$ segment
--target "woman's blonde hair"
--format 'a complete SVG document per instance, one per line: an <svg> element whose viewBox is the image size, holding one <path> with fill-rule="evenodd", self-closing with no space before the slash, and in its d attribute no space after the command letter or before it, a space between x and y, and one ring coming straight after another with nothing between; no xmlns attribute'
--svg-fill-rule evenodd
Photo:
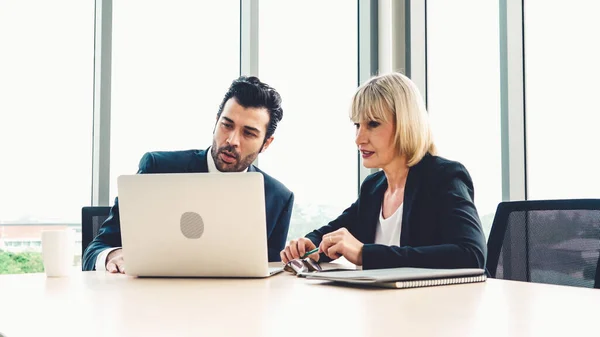
<svg viewBox="0 0 600 337"><path fill-rule="evenodd" d="M366 120L381 121L387 122L391 113L395 129L395 144L400 154L405 156L409 167L415 165L428 153L435 155L437 151L435 147L428 116L423 99L416 85L407 77L399 73L391 73L374 77L359 87L353 98L351 113L351 120L356 123Z"/></svg>

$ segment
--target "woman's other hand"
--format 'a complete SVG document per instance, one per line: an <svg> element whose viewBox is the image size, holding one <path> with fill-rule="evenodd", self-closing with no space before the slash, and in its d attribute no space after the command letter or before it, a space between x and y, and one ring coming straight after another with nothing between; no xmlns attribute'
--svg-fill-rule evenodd
<svg viewBox="0 0 600 337"><path fill-rule="evenodd" d="M350 262L356 265L362 265L362 249L364 244L356 239L345 227L325 235L324 235L319 248L319 252L324 252L330 259L336 259L343 256Z"/></svg>

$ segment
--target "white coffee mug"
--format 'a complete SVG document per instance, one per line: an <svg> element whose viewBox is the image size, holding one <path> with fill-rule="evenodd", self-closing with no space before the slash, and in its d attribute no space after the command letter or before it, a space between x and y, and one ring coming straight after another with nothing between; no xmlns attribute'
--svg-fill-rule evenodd
<svg viewBox="0 0 600 337"><path fill-rule="evenodd" d="M74 230L70 229L65 229L63 230L44 230L41 235L42 245L42 254L45 273L49 277L64 277L69 275L73 269L74 255Z"/></svg>

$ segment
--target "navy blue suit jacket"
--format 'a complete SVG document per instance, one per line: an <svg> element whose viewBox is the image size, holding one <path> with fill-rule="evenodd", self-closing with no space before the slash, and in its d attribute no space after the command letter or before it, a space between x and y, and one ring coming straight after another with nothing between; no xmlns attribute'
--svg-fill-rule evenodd
<svg viewBox="0 0 600 337"><path fill-rule="evenodd" d="M376 230L384 194L387 188L387 179L382 171L370 175L363 182L358 200L343 212L339 217L328 224L306 235L314 244L319 245L323 235L344 227L357 239L364 244L362 253L363 269L406 267L439 268L484 268L487 255L487 248L480 220L474 204L474 194L472 180L464 165L428 154L417 164L409 169L404 195L400 246L390 246L374 244ZM329 261L325 254L321 254L321 261Z"/></svg>
<svg viewBox="0 0 600 337"><path fill-rule="evenodd" d="M247 169L252 172L259 172L263 174L264 178L265 201L268 244L268 261L280 261L280 251L284 248L289 227L294 199L294 194L281 183L252 165ZM208 173L207 160L207 150L189 150L187 151L152 152L144 154L139 164L139 174L165 173ZM94 270L97 257L102 251L108 248L122 246L120 228L118 198L116 198L109 216L100 229L98 234L85 250L82 260L83 270Z"/></svg>

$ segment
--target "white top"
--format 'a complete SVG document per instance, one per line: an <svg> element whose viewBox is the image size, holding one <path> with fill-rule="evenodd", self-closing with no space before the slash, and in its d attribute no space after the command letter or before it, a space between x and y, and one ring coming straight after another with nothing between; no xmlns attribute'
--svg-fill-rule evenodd
<svg viewBox="0 0 600 337"><path fill-rule="evenodd" d="M95 269L99 271L106 271L106 260L108 255L114 250L118 249L123 247L111 247L113 248L108 248L102 251L97 257L95 265ZM213 158L211 154L211 148L209 147L206 152L208 173L217 173L221 172L217 168ZM248 172L248 168L244 171Z"/></svg>
<svg viewBox="0 0 600 337"><path fill-rule="evenodd" d="M380 244L390 246L400 246L400 239L402 223L403 207L403 202L397 209L389 218L385 219L383 217L383 204L380 211L379 216L379 220L376 227L375 244Z"/></svg>

